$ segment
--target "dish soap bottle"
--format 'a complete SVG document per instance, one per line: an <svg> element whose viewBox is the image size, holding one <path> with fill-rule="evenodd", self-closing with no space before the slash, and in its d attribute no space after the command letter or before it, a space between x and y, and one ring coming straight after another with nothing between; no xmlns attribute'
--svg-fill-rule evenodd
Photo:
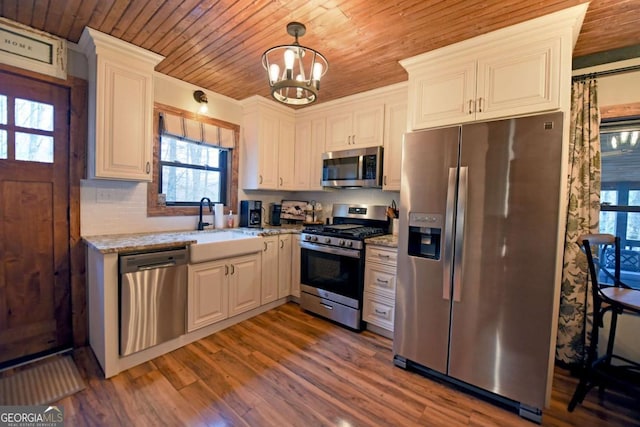
<svg viewBox="0 0 640 427"><path fill-rule="evenodd" d="M232 211L230 210L227 220L227 228L233 228L234 226L234 219Z"/></svg>

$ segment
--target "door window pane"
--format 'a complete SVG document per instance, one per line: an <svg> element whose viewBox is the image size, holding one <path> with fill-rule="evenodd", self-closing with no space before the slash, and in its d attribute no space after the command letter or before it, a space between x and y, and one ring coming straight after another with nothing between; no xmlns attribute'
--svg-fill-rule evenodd
<svg viewBox="0 0 640 427"><path fill-rule="evenodd" d="M7 97L3 95L0 95L0 124L2 124L6 125L7 123Z"/></svg>
<svg viewBox="0 0 640 427"><path fill-rule="evenodd" d="M3 130L0 130L0 159L7 159L7 131Z"/></svg>
<svg viewBox="0 0 640 427"><path fill-rule="evenodd" d="M53 105L27 100L17 98L15 101L15 118L16 126L47 131L53 131Z"/></svg>
<svg viewBox="0 0 640 427"><path fill-rule="evenodd" d="M52 137L40 135L16 132L15 137L15 156L16 160L41 162L46 163L53 163L53 151L54 145Z"/></svg>

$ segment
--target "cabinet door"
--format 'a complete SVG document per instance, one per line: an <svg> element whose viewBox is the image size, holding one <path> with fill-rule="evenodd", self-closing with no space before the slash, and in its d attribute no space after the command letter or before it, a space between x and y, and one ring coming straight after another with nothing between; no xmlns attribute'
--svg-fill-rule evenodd
<svg viewBox="0 0 640 427"><path fill-rule="evenodd" d="M153 67L148 67L143 71L134 66L130 66L109 60L98 58L96 84L95 152L93 176L99 178L151 181L151 158L153 138L152 131L153 76Z"/></svg>
<svg viewBox="0 0 640 427"><path fill-rule="evenodd" d="M470 61L449 63L445 61L441 62L435 62L419 74L409 80L409 103L411 107L411 125L413 130L445 125L468 122L475 119L474 109L475 107L476 63L475 59Z"/></svg>
<svg viewBox="0 0 640 427"><path fill-rule="evenodd" d="M386 105L385 121L384 156L383 167L383 190L400 191L402 148L403 135L407 130L407 100L388 104Z"/></svg>
<svg viewBox="0 0 640 427"><path fill-rule="evenodd" d="M365 103L359 103L353 106L353 134L351 144L351 148L357 148L377 146L383 145L384 113L384 104L380 102L375 103L367 102Z"/></svg>
<svg viewBox="0 0 640 427"><path fill-rule="evenodd" d="M280 119L277 143L278 159L277 167L279 175L278 188L284 190L294 189L294 175L295 153L295 123L286 119ZM276 165L271 166L276 168Z"/></svg>
<svg viewBox="0 0 640 427"><path fill-rule="evenodd" d="M325 151L326 129L326 120L322 118L312 120L311 129L311 144L309 168L310 168L310 177L309 190L322 190L323 188L321 184L322 178L322 155Z"/></svg>
<svg viewBox="0 0 640 427"><path fill-rule="evenodd" d="M476 120L483 120L514 115L552 110L560 107L559 87L560 83L558 78L560 66L560 53L561 41L558 37L541 42L537 42L482 57L478 62Z"/></svg>
<svg viewBox="0 0 640 427"><path fill-rule="evenodd" d="M311 162L312 136L312 127L310 119L301 119L296 121L294 160L294 190L308 190L309 188L311 172L310 168Z"/></svg>
<svg viewBox="0 0 640 427"><path fill-rule="evenodd" d="M300 286L301 272L300 274L301 262L300 235L294 235L292 238L291 274L291 295L295 297L300 298Z"/></svg>
<svg viewBox="0 0 640 427"><path fill-rule="evenodd" d="M227 280L228 268L224 260L191 265L188 266L187 329L189 332L225 319L228 317L228 285Z"/></svg>
<svg viewBox="0 0 640 427"><path fill-rule="evenodd" d="M258 189L277 189L279 185L278 164L279 160L278 145L278 139L280 130L278 116L265 112L259 115L258 147L259 151L258 174Z"/></svg>
<svg viewBox="0 0 640 427"><path fill-rule="evenodd" d="M351 148L351 144L353 135L353 114L351 110L344 110L327 116L326 129L326 151L336 151Z"/></svg>
<svg viewBox="0 0 640 427"><path fill-rule="evenodd" d="M229 276L229 316L233 316L260 306L261 293L260 266L260 260L259 253L230 259L228 262L230 269Z"/></svg>
<svg viewBox="0 0 640 427"><path fill-rule="evenodd" d="M274 301L278 298L278 256L279 252L277 236L263 237L264 249L262 253L261 265L262 269L261 274L261 304L265 304Z"/></svg>
<svg viewBox="0 0 640 427"><path fill-rule="evenodd" d="M292 264L291 253L292 240L290 234L284 234L279 236L278 272L278 298L285 298L291 294L291 262Z"/></svg>

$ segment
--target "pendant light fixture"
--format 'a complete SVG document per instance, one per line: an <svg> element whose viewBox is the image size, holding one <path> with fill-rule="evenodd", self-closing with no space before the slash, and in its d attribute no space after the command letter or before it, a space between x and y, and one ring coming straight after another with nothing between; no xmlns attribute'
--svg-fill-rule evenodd
<svg viewBox="0 0 640 427"><path fill-rule="evenodd" d="M292 22L287 25L287 33L295 38L294 44L282 45L268 49L262 56L262 64L266 71L273 98L282 103L292 105L307 105L316 101L320 85L320 79L326 72L328 68L328 63L325 57L317 51L299 44L298 39L306 33L306 27L298 22Z"/></svg>

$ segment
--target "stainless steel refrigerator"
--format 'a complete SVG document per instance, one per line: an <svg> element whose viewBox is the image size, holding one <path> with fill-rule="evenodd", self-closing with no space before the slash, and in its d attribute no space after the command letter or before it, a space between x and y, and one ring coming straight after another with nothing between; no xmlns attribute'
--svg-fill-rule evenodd
<svg viewBox="0 0 640 427"><path fill-rule="evenodd" d="M558 274L560 203L561 186L567 185L561 174L562 150L562 112L522 118L472 124L405 134L403 145L394 342L394 363L402 367L415 369L426 375L447 380L514 407L524 417L539 421L544 407L552 361L551 344L555 342L554 332Z"/></svg>

